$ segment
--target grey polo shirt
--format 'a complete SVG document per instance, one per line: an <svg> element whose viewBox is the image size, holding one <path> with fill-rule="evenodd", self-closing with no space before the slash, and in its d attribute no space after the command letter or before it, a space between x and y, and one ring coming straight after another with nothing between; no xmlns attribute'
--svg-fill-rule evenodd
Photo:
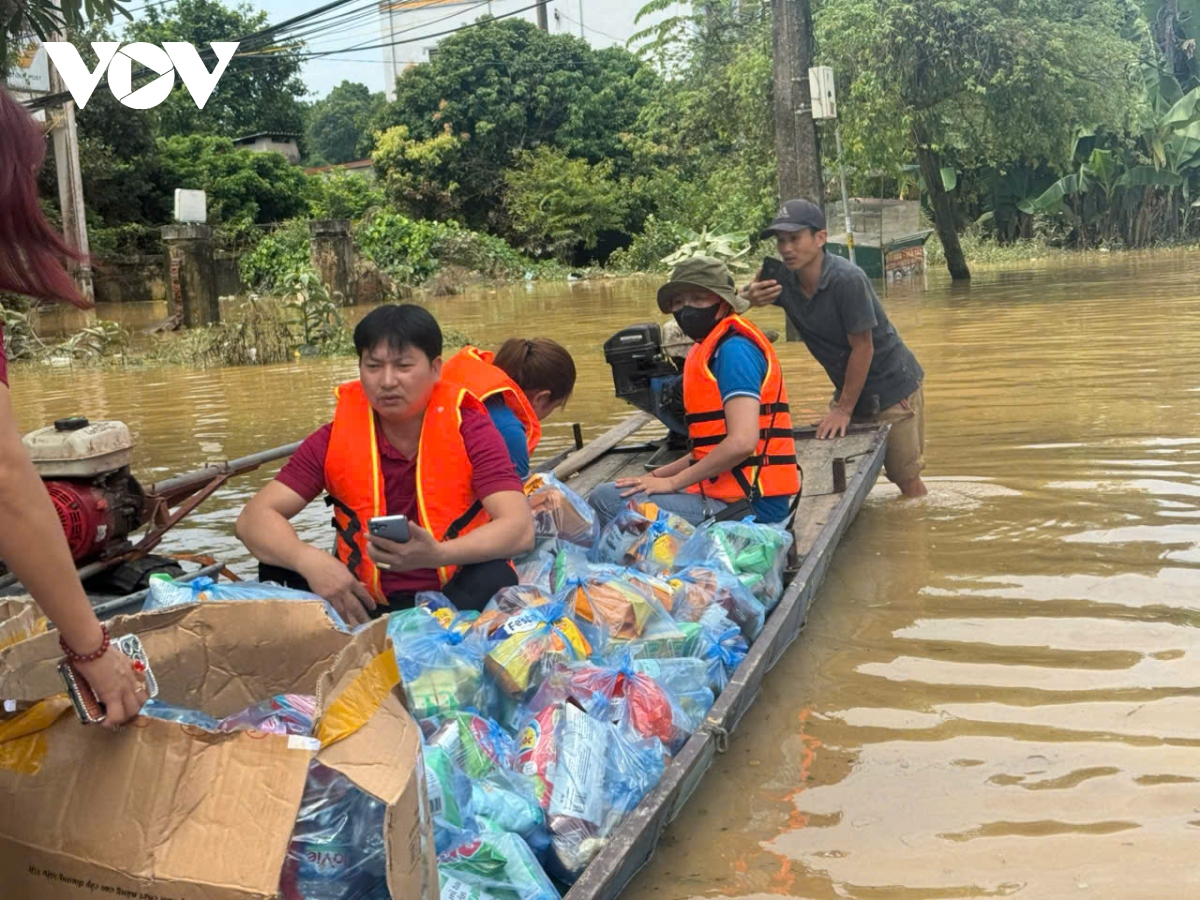
<svg viewBox="0 0 1200 900"><path fill-rule="evenodd" d="M810 352L826 371L838 397L844 384L851 350L847 335L870 330L872 334L874 353L864 388L855 410L855 415L865 417L894 405L914 393L924 378L924 371L896 331L863 270L841 257L826 251L817 290L812 298L806 298L800 288L798 276L777 260L764 261L763 278L777 280L784 289L776 301L797 329Z"/></svg>

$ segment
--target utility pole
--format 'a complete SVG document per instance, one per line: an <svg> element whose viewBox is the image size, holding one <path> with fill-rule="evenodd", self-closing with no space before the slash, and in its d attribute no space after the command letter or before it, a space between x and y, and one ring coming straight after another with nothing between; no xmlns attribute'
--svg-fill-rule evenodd
<svg viewBox="0 0 1200 900"><path fill-rule="evenodd" d="M776 145L780 202L803 197L824 207L824 195L819 144L811 106L809 71L812 61L812 20L809 0L772 0ZM786 327L787 341L797 341L800 337L789 318Z"/></svg>
<svg viewBox="0 0 1200 900"><path fill-rule="evenodd" d="M538 0L537 9L537 22L540 29L545 32L549 31L547 4L547 0Z"/></svg>
<svg viewBox="0 0 1200 900"><path fill-rule="evenodd" d="M63 103L59 117L54 120L53 136L63 233L66 243L85 257L82 262L72 262L68 265L80 294L89 302L94 301L94 290L86 220L74 102L69 99ZM65 84L53 63L48 61L51 93L66 92ZM59 33L54 36L53 40L66 41L66 35Z"/></svg>
<svg viewBox="0 0 1200 900"><path fill-rule="evenodd" d="M812 42L811 9L809 0L772 0L774 52L774 80L776 141L780 201L803 197L823 206L824 193L818 137L812 113L808 70L812 64Z"/></svg>

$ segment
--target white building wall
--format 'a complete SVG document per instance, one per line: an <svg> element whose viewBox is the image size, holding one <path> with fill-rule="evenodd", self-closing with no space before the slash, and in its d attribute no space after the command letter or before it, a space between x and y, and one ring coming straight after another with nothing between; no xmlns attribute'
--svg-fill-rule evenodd
<svg viewBox="0 0 1200 900"><path fill-rule="evenodd" d="M484 15L502 16L530 5L532 0L400 0L398 3L380 3L381 29L384 43L404 42L382 49L388 97L393 99L395 78L410 67L428 61L436 49L441 38L434 35L468 25ZM677 2L672 9L649 18L635 25L636 14L647 0L547 0L549 32L581 36L597 49L612 46L624 46L632 35L669 16L685 13L689 4ZM537 10L531 9L512 16L537 24Z"/></svg>

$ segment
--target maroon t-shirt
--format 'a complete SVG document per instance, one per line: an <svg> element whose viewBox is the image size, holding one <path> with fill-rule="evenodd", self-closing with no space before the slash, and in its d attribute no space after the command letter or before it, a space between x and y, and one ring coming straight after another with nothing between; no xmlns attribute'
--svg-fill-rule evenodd
<svg viewBox="0 0 1200 900"><path fill-rule="evenodd" d="M480 499L501 491L521 491L524 484L516 474L503 439L487 414L469 410L464 412L460 430L472 467L472 484L475 495ZM324 476L325 462L333 423L323 426L306 439L276 476L277 480L310 502L327 489ZM418 521L416 482L416 460L406 458L388 442L377 420L376 434L385 486L386 510L389 515L405 514L415 525ZM421 569L404 572L381 572L381 585L385 594L439 589L439 579L435 569Z"/></svg>
<svg viewBox="0 0 1200 900"><path fill-rule="evenodd" d="M7 385L7 361L4 347L3 328L0 324L0 384Z"/></svg>

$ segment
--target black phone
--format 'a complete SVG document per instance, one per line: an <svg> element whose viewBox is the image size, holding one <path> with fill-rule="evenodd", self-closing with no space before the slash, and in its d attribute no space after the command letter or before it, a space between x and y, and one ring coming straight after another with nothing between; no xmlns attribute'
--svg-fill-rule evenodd
<svg viewBox="0 0 1200 900"><path fill-rule="evenodd" d="M781 261L772 257L764 258L761 268L762 276L762 280L773 280L784 286L791 277L791 273Z"/></svg>
<svg viewBox="0 0 1200 900"><path fill-rule="evenodd" d="M392 516L376 517L369 520L368 525L369 533L397 543L407 543L410 539L410 533L408 519L403 515L394 515Z"/></svg>

